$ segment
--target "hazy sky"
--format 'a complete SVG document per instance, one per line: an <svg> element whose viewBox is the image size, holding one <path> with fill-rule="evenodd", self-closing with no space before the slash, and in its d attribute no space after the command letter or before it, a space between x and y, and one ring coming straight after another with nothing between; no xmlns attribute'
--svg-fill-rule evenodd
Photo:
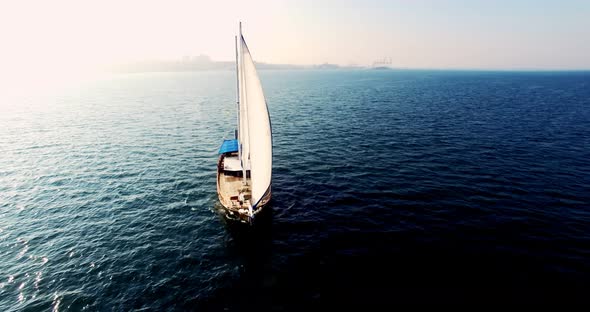
<svg viewBox="0 0 590 312"><path fill-rule="evenodd" d="M590 69L590 1L446 0L387 1L383 0L317 1L306 0L178 1L61 1L1 1L0 16L1 64L4 71L43 70L76 70L107 63L156 58L179 58L185 55L207 54L216 60L233 60L233 39L239 19L244 23L244 34L256 61L273 63L312 64L328 62L345 65L350 64L368 65L378 58L392 57L392 66L416 68L549 69Z"/></svg>

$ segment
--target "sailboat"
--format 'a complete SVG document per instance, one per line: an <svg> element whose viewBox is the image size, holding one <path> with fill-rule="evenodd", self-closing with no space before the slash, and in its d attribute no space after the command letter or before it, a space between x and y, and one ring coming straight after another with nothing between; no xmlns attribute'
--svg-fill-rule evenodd
<svg viewBox="0 0 590 312"><path fill-rule="evenodd" d="M261 83L256 70L255 65L242 33L241 22L239 28L239 35L235 37L237 88L237 125L234 139L224 140L219 150L219 157L217 167L217 191L220 202L226 210L228 217L251 223L255 217L271 199L272 157L272 134L270 118Z"/></svg>

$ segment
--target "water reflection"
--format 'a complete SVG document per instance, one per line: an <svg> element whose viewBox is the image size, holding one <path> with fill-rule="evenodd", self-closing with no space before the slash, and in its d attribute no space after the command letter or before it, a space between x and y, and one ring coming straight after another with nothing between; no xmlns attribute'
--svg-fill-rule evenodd
<svg viewBox="0 0 590 312"><path fill-rule="evenodd" d="M274 211L271 203L265 207L256 217L252 225L226 217L225 209L217 202L214 207L227 233L225 243L227 256L238 264L238 278L226 287L218 289L214 295L203 303L203 308L209 308L213 309L238 307L243 308L250 306L255 307L260 307L260 303L271 303L271 288L275 279L272 265L273 243L272 226ZM229 292L232 296L226 296Z"/></svg>

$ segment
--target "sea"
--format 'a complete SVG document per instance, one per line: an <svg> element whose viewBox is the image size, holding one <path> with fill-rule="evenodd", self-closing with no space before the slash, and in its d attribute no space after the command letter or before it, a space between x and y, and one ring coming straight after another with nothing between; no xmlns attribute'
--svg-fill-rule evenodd
<svg viewBox="0 0 590 312"><path fill-rule="evenodd" d="M554 72L390 70L262 70L260 74L272 122L273 144L272 202L251 227L225 219L216 194L216 161L222 140L232 138L236 123L235 72L217 71L115 74L44 93L31 92L5 98L0 105L0 311L304 311L312 309L360 306L368 310L391 309L409 304L467 304L473 307L492 304L587 303L590 286L590 71Z"/></svg>

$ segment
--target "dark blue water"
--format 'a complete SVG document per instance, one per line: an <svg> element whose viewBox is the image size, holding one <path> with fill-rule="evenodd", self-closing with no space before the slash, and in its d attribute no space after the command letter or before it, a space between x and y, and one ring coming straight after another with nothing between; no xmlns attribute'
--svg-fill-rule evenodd
<svg viewBox="0 0 590 312"><path fill-rule="evenodd" d="M590 286L590 72L551 73L391 71L261 71L273 125L274 146L273 207L251 229L229 223L219 215L215 186L216 151L223 138L231 137L235 121L235 73L231 72L157 73L114 76L43 96L12 97L0 103L0 311L156 310L293 309L353 304L396 306L403 303L583 302Z"/></svg>

